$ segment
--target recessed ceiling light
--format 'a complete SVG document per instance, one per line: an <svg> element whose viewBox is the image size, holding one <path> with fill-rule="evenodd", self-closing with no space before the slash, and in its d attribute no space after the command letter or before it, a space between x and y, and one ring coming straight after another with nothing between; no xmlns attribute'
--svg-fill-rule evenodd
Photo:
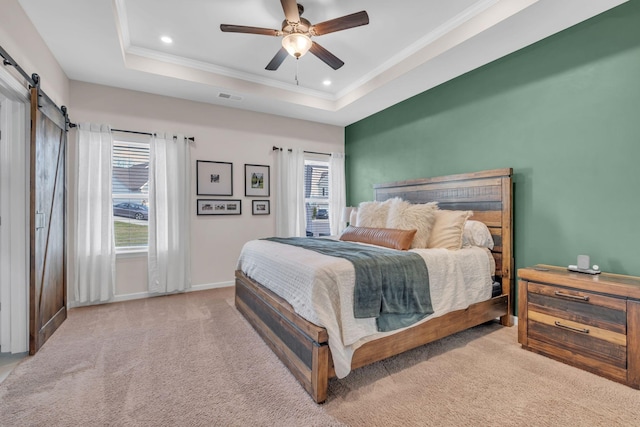
<svg viewBox="0 0 640 427"><path fill-rule="evenodd" d="M331 84L331 81L329 80L324 80L323 83L323 85L328 86L332 85Z"/></svg>
<svg viewBox="0 0 640 427"><path fill-rule="evenodd" d="M173 41L171 37L167 36L162 36L161 39L161 41L167 44L171 44Z"/></svg>

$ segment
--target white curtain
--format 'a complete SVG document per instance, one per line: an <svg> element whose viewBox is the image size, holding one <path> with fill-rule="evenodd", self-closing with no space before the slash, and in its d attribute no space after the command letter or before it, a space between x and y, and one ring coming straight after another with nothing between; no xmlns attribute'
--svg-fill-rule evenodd
<svg viewBox="0 0 640 427"><path fill-rule="evenodd" d="M342 212L346 204L345 175L345 157L344 153L332 152L329 162L329 197L330 201L329 206L330 210L329 215L331 235L339 235L344 229L347 223L342 221Z"/></svg>
<svg viewBox="0 0 640 427"><path fill-rule="evenodd" d="M113 141L109 125L79 123L77 133L76 158L76 182L75 203L76 207L75 236L75 262L73 291L76 304L89 304L109 301L114 296L115 282L115 246L113 230L112 185L112 153Z"/></svg>
<svg viewBox="0 0 640 427"><path fill-rule="evenodd" d="M306 229L304 197L304 155L303 150L282 148L276 151L276 236L281 237L298 237L306 235Z"/></svg>
<svg viewBox="0 0 640 427"><path fill-rule="evenodd" d="M190 266L190 218L192 207L190 196L191 192L190 180L191 176L190 148L189 142L183 135L163 134L158 133L153 139L150 150L149 185L149 217L148 288L150 293L168 293L187 290L191 287Z"/></svg>

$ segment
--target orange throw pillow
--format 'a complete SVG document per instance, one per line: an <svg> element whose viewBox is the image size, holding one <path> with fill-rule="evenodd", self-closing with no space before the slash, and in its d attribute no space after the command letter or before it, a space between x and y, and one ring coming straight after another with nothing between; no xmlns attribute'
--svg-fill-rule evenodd
<svg viewBox="0 0 640 427"><path fill-rule="evenodd" d="M412 242L417 231L416 229L410 230L391 229L383 228L360 227L348 226L340 236L340 240L347 241L365 243L401 250L408 250L411 246Z"/></svg>

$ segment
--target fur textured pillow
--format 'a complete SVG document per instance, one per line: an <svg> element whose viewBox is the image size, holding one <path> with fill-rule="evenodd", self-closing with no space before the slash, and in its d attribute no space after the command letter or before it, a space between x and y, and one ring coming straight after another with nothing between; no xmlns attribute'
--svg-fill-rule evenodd
<svg viewBox="0 0 640 427"><path fill-rule="evenodd" d="M395 199L390 199L383 202L376 201L366 202L361 202L358 207L357 212L357 220L355 225L359 227L384 228L386 227L387 219L390 205Z"/></svg>
<svg viewBox="0 0 640 427"><path fill-rule="evenodd" d="M473 211L462 211L438 210L435 214L435 220L427 246L429 248L443 248L452 250L456 250L462 248L462 237L465 223L469 217L473 215Z"/></svg>
<svg viewBox="0 0 640 427"><path fill-rule="evenodd" d="M339 240L346 241L366 243L398 250L408 250L416 233L416 229L410 230L403 230L379 228L361 227L355 227L349 226L344 230Z"/></svg>
<svg viewBox="0 0 640 427"><path fill-rule="evenodd" d="M386 226L387 228L408 230L413 229L417 230L410 248L426 248L435 219L435 214L438 209L437 201L424 204L412 204L401 199L395 198L389 209L389 213Z"/></svg>

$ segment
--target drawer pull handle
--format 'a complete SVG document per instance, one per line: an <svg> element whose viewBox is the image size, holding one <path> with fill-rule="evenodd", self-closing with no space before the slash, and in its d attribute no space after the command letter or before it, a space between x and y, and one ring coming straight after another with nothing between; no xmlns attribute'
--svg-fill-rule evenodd
<svg viewBox="0 0 640 427"><path fill-rule="evenodd" d="M582 301L589 301L589 296L583 296L567 294L564 293L559 291L555 291L554 293L556 296L568 298L577 300Z"/></svg>
<svg viewBox="0 0 640 427"><path fill-rule="evenodd" d="M554 322L555 326L566 329L576 332L587 334L589 333L589 329L583 328L578 328L566 325L564 325L558 321L556 321Z"/></svg>

